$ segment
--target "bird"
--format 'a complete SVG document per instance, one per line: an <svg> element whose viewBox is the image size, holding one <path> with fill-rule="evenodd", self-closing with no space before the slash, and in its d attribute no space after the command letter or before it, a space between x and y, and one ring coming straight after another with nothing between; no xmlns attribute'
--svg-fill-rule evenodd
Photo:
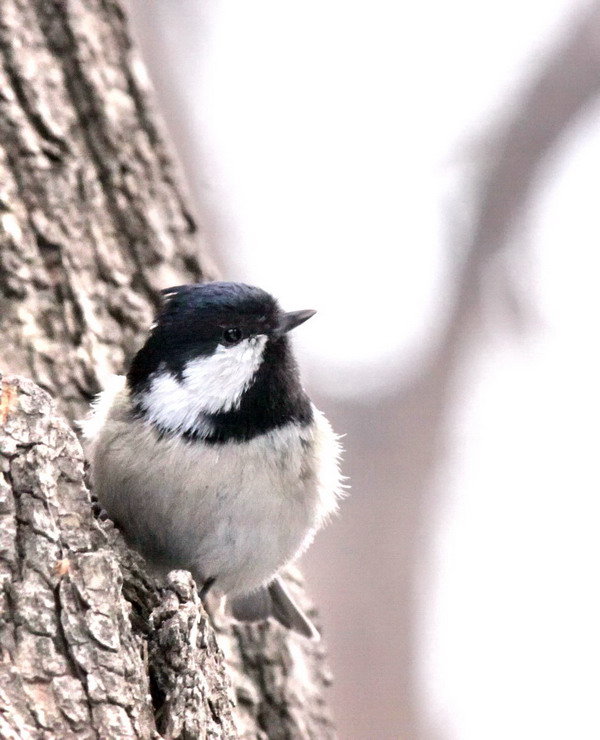
<svg viewBox="0 0 600 740"><path fill-rule="evenodd" d="M131 545L140 552L158 575L180 568L192 572L203 602L210 593L225 598L232 616L239 621L259 621L272 617L287 628L316 641L320 634L289 592L280 573L309 547L316 533L336 511L345 487L340 469L341 440L304 390L288 333L315 315L315 310L285 311L271 294L257 287L235 282L213 282L175 286L162 291L162 304L143 344L123 376L113 376L95 402L83 427L90 458L91 480L95 497Z"/></svg>

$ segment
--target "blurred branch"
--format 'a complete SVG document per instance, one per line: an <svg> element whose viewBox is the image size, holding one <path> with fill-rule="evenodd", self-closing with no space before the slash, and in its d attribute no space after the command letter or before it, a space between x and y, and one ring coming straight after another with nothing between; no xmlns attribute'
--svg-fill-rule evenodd
<svg viewBox="0 0 600 740"><path fill-rule="evenodd" d="M482 280L491 257L505 247L534 192L537 174L547 155L557 146L579 116L600 96L600 3L595 3L575 19L533 80L528 81L509 109L513 113L498 125L478 166L472 225L468 233L454 235L459 242L452 253L462 255L454 283L448 289L453 295L442 329L423 366L399 390L394 398L381 398L368 405L369 424L365 424L365 408L348 403L338 427L348 429L349 459L360 461L350 472L354 489L377 493L376 513L370 495L355 504L363 538L367 541L379 542L382 521L388 522L386 529L395 533L396 541L386 543L394 552L394 588L385 591L393 624L385 634L385 659L401 678L396 690L402 698L400 736L415 738L440 737L439 728L427 728L427 706L422 706L414 652L423 617L420 595L423 571L437 518L433 496L436 487L434 479L446 456L448 419L455 399L456 381L466 363L472 345L479 337L483 291ZM360 584L371 578L375 559L361 556L353 561L353 580ZM381 613L381 603L376 601L364 617L374 623L387 617ZM362 593L351 591L346 608Z"/></svg>
<svg viewBox="0 0 600 740"><path fill-rule="evenodd" d="M480 263L491 251L502 247L510 230L524 210L531 195L537 172L546 155L558 142L572 124L600 94L600 3L594 3L587 12L580 15L569 29L565 37L549 55L538 75L526 88L514 103L514 114L501 128L495 139L490 142L491 162L487 159L481 163L480 194L476 208L477 218L470 246L470 258Z"/></svg>

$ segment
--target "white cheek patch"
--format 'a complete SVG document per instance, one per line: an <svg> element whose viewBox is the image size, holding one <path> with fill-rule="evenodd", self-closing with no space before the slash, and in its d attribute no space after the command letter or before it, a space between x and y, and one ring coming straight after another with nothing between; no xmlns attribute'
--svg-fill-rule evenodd
<svg viewBox="0 0 600 740"><path fill-rule="evenodd" d="M183 371L181 381L168 371L160 371L152 378L149 390L141 396L140 402L150 420L169 429L210 431L202 429L201 415L230 411L239 407L242 395L249 386L260 366L267 337L263 334L243 340L233 347L218 346L212 355L198 358L187 363ZM211 426L207 419L204 423Z"/></svg>

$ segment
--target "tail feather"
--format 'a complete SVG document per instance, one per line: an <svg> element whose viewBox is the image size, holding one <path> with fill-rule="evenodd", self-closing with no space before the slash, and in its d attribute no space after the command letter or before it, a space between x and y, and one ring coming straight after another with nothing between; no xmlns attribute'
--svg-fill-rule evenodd
<svg viewBox="0 0 600 740"><path fill-rule="evenodd" d="M235 618L241 621L260 621L272 616L284 626L314 641L318 641L320 637L318 632L312 623L301 610L287 590L282 580L277 576L268 586L260 588L250 594L233 597L230 601L231 612Z"/></svg>
<svg viewBox="0 0 600 740"><path fill-rule="evenodd" d="M320 635L312 623L296 603L288 591L280 577L276 577L268 586L270 595L272 600L272 615L281 623L288 628L297 632L312 640L317 641L320 639Z"/></svg>

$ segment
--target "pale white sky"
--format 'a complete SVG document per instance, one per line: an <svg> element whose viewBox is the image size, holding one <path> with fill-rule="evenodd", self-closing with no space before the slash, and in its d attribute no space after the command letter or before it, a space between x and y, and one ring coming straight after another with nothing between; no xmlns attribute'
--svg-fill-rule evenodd
<svg viewBox="0 0 600 740"><path fill-rule="evenodd" d="M600 467L598 463L600 444L600 354L598 350L600 216L596 201L600 155L599 109L595 109L547 166L541 176L548 180L532 210L527 236L533 248L529 261L513 259L512 269L525 274L536 318L525 336L499 335L478 348L455 411L451 465L438 478L446 494L438 528L438 549L424 598L429 607L422 645L424 683L438 708L440 727L454 727L453 739L600 738L600 718L596 700L600 679L600 596L597 583L600 560Z"/></svg>
<svg viewBox="0 0 600 740"><path fill-rule="evenodd" d="M163 0L152 3L152 12L162 17L162 30L177 53L176 73L188 130L193 132L202 167L190 167L193 187L226 228L234 277L272 289L287 306L315 306L321 313L308 334L299 331L298 340L308 359L319 364L324 360L336 367L336 380L328 390L338 392L354 389L358 362L364 367L363 382L373 383L372 363L384 360L405 363L418 354L437 311L444 309L445 241L448 222L464 205L456 186L482 134L522 79L532 67L574 0L489 3L464 0L450 4L309 0L305 2L178 0L177 10Z"/></svg>

